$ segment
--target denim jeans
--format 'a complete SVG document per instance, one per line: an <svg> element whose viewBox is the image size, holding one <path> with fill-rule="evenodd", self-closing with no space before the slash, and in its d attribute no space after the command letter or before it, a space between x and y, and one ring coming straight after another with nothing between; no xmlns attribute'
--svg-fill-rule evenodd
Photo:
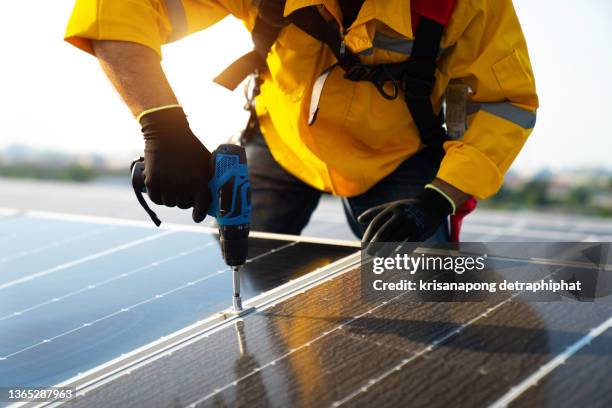
<svg viewBox="0 0 612 408"><path fill-rule="evenodd" d="M286 171L274 160L264 139L260 133L252 137L245 144L249 169L253 206L251 230L299 235L308 222L311 215L317 206L322 192L308 185ZM437 172L440 158L424 149L406 160L393 172L364 193L357 196L342 198L345 215L353 233L359 238L362 238L366 226L357 223L357 217L369 208L396 200L414 197L423 190L424 185L432 181ZM448 242L449 238L448 225L445 221L429 241L434 242Z"/></svg>

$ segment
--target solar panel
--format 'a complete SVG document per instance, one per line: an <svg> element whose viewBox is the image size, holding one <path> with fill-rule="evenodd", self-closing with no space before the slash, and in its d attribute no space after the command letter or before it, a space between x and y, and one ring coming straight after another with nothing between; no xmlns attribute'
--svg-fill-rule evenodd
<svg viewBox="0 0 612 408"><path fill-rule="evenodd" d="M14 215L0 217L0 387L51 386L177 331L226 308L231 304L231 272L222 260L216 235L210 229L186 228L156 230L143 225L85 221L78 218L53 218L30 215ZM353 247L257 237L255 233L249 248L250 258L242 274L243 296L245 300L334 261L356 251Z"/></svg>
<svg viewBox="0 0 612 408"><path fill-rule="evenodd" d="M263 304L250 314L230 321L185 343L166 350L135 368L120 372L75 400L74 407L119 406L127 402L132 407L169 406L423 406L502 406L513 401L520 406L609 406L612 385L609 380L612 345L612 305L597 303L531 303L519 295L503 295L491 302L421 302L408 292L394 293L380 292L377 299L365 299L361 293L362 280L359 268L347 266L309 289L293 293L276 302ZM566 366L585 371L575 373Z"/></svg>
<svg viewBox="0 0 612 408"><path fill-rule="evenodd" d="M362 296L363 278L354 246L264 235L251 240L251 261L246 267L242 286L251 309L241 317L216 314L230 305L231 277L221 259L215 235L203 228L173 227L160 232L137 223L117 223L110 220L94 221L88 218L7 215L0 219L0 330L10 335L0 338L0 382L37 385L76 385L80 395L70 403L73 407L230 406L495 406L612 406L612 389L608 371L612 365L612 304L608 302L534 302L526 292L500 293L486 301L428 302L409 292L378 292L371 296ZM494 241L606 238L612 231L608 223L527 215L491 217L486 212L466 226L466 232L477 240L487 235ZM528 264L547 265L546 260L503 258L492 265L500 269Z"/></svg>
<svg viewBox="0 0 612 408"><path fill-rule="evenodd" d="M501 211L479 210L466 218L462 234L463 241L484 242L520 242L541 241L556 242L560 241L571 242L585 241L612 242L612 221L608 218L599 218L573 215L569 214L553 214L523 211Z"/></svg>

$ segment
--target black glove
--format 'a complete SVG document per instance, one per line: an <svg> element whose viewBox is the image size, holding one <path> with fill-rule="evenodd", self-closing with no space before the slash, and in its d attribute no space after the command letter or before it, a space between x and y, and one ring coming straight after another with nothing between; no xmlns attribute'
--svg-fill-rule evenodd
<svg viewBox="0 0 612 408"><path fill-rule="evenodd" d="M193 207L193 220L198 223L205 219L210 203L210 195L208 183L212 175L210 166L211 154L192 132L182 108L178 107L173 107L145 114L140 120L145 141L145 163L144 176L148 195L153 202L171 207L177 206L182 209Z"/></svg>
<svg viewBox="0 0 612 408"><path fill-rule="evenodd" d="M360 215L357 221L363 224L369 224L362 239L362 244L367 246L366 251L370 256L385 251L379 243L392 242L422 242L432 236L448 215L452 213L453 209L452 205L443 195L432 189L426 188L415 198L399 200L371 208Z"/></svg>

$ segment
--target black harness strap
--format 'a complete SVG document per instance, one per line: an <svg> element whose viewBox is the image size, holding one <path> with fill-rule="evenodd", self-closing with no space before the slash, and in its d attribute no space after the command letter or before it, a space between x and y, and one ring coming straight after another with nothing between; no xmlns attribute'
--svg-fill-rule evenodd
<svg viewBox="0 0 612 408"><path fill-rule="evenodd" d="M257 51L252 50L235 61L214 78L213 81L231 91L235 90L239 84L251 74L259 70L264 70L268 67Z"/></svg>
<svg viewBox="0 0 612 408"><path fill-rule="evenodd" d="M365 64L345 46L342 33L335 20L327 22L316 6L303 7L295 11L285 19L281 17L285 2L280 0L261 0L261 4L271 7L273 11L264 13L260 4L260 14L256 20L252 34L254 45L254 50L237 60L213 80L217 83L233 91L249 74L257 70L262 71L266 69L266 57L284 25L292 23L310 36L327 45L336 58L337 63L345 72L344 78L353 81L368 81L373 83L383 97L391 100L397 98L400 89L404 89L404 99L418 130L422 143L430 147L441 147L442 143L448 139L442 115L435 112L430 98L435 84L435 75L444 25L426 17L420 17L410 58L404 62L384 64ZM351 24L365 0L355 0L346 14L343 24ZM262 17L262 14L275 15L273 19ZM390 84L392 91L387 90Z"/></svg>
<svg viewBox="0 0 612 408"><path fill-rule="evenodd" d="M307 34L321 42L327 45L339 61L344 57L341 53L342 35L338 26L334 19L328 23L315 6L308 6L310 7L300 8L289 15L290 21Z"/></svg>
<svg viewBox="0 0 612 408"><path fill-rule="evenodd" d="M280 23L276 24L272 23L271 19L276 10L272 11L268 11L266 16L260 12L256 18L253 30L251 34L252 40L254 45L254 49L229 65L226 69L213 79L214 82L230 90L235 90L238 85L251 74L257 71L263 71L267 70L266 58L271 48L285 24ZM281 2L284 9L284 1L274 4L279 8ZM260 6L265 7L267 3L261 2Z"/></svg>
<svg viewBox="0 0 612 408"><path fill-rule="evenodd" d="M254 27L251 34L254 45L254 49L234 62L215 78L214 82L228 89L233 90L249 75L256 70L266 70L265 59L283 27L281 20L285 1L264 0L259 3L260 11L256 18ZM327 22L314 5L294 11L287 20L283 20L284 24L292 23L306 33L329 47L339 62L344 59L342 35L338 26L334 20ZM358 12L365 0L351 0L351 9L346 11L355 19ZM352 62L359 62L358 58L349 52L345 57ZM350 16L346 18L345 23L353 24Z"/></svg>
<svg viewBox="0 0 612 408"><path fill-rule="evenodd" d="M421 17L416 33L410 58L407 62L405 70L401 80L405 95L405 101L418 129L422 143L426 145L440 145L449 138L443 125L444 121L441 115L436 114L430 99L435 83L436 62L439 54L444 26L426 17Z"/></svg>
<svg viewBox="0 0 612 408"><path fill-rule="evenodd" d="M356 19L362 7L365 0L360 0L342 1L342 0L338 2L340 7L342 11L342 19L343 25L346 30L351 26Z"/></svg>

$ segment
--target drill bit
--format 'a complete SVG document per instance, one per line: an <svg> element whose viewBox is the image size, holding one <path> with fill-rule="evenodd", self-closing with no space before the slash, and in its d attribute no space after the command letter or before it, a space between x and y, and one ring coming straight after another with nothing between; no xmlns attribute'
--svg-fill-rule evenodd
<svg viewBox="0 0 612 408"><path fill-rule="evenodd" d="M242 311L242 302L240 294L240 283L239 266L232 266L233 288L233 296L232 300L233 308L234 312L238 312Z"/></svg>

